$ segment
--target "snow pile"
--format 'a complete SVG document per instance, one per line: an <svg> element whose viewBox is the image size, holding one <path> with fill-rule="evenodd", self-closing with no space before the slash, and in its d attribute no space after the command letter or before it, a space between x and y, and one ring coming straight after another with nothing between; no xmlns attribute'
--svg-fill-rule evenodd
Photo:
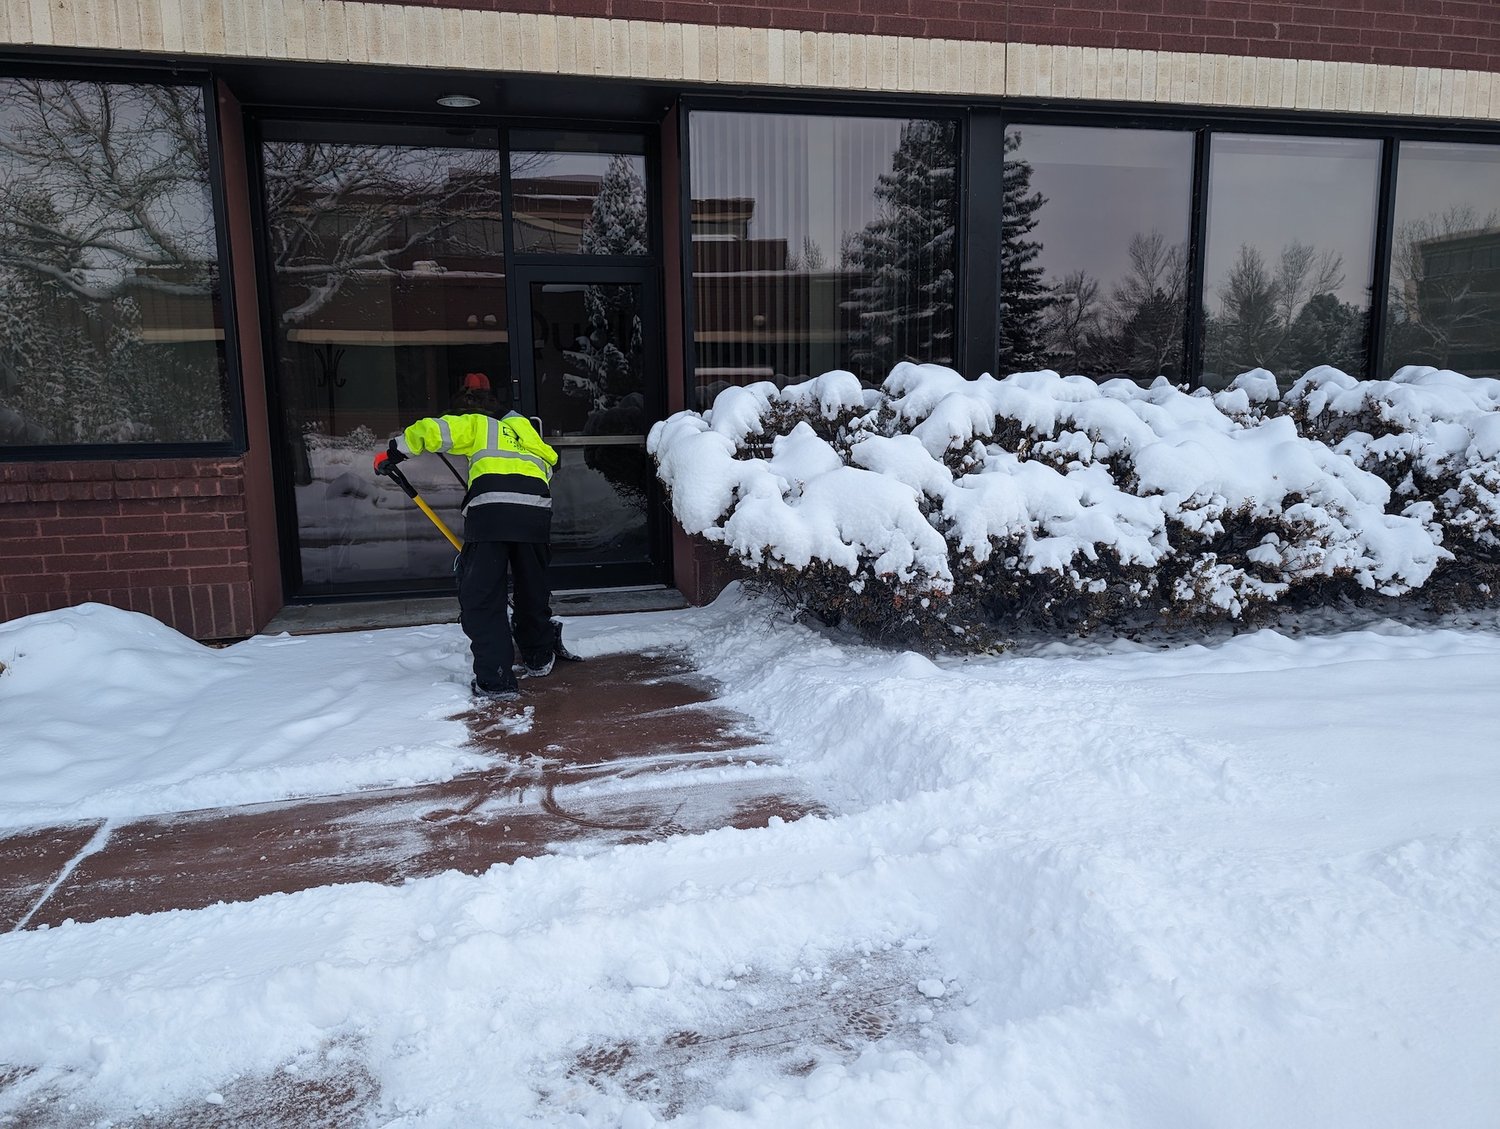
<svg viewBox="0 0 1500 1129"><path fill-rule="evenodd" d="M352 633L324 639L261 636L218 650L195 643L150 617L94 603L0 624L0 821L2 827L101 816L118 817L340 792L356 788L438 779L486 762L466 745L467 728L450 717L467 705L468 656L461 636L441 627L416 631L397 652L384 649L374 632Z"/></svg>
<svg viewBox="0 0 1500 1129"><path fill-rule="evenodd" d="M853 374L837 371L783 390L768 382L724 391L707 413L683 412L654 427L648 443L686 531L722 543L759 578L820 614L892 637L951 643L979 621L1076 628L1142 611L1185 620L1240 619L1259 604L1314 602L1345 591L1402 595L1426 583L1446 555L1426 505L1402 495L1345 450L1298 432L1294 416L1274 411L1275 381L1260 371L1245 374L1219 395L1183 392L1161 379L1147 389L1125 380L1102 382L1043 371L970 381L942 366L901 363L878 390L862 389Z"/></svg>
<svg viewBox="0 0 1500 1129"><path fill-rule="evenodd" d="M1497 622L1416 630L1389 623L1304 638L1270 629L1164 651L1121 642L1053 644L1034 654L928 659L829 640L730 593L710 609L576 622L584 653L675 645L724 685L723 703L753 717L775 758L826 796L828 816L531 859L473 876L454 872L392 886L352 885L0 935L0 1123L265 1125L280 1080L308 1078L303 1096L363 1092L366 1104L318 1123L432 1129L486 1126L713 1129L1017 1126L1053 1129L1366 1129L1381 1126L1493 1129L1500 1089L1500 762L1488 689L1500 676ZM339 636L208 656L164 633L133 637L134 661L190 678L233 656L240 681L283 688L289 654L336 679L354 664ZM414 717L433 701L428 664L387 661L462 644L453 626L358 635L359 650L393 668L381 692ZM221 691L199 713L137 685L164 730L276 732L276 704L259 725ZM78 703L56 679L48 692L33 681L26 710L66 717ZM79 777L54 777L49 807L77 805ZM98 749L91 730L61 748L80 760ZM234 800L233 780L217 778L218 800ZM514 799L484 813L504 821Z"/></svg>

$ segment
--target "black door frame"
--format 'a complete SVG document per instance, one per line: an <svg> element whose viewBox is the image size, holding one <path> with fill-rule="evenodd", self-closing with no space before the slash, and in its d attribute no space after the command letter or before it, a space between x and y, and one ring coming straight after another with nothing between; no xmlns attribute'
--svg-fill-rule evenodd
<svg viewBox="0 0 1500 1129"><path fill-rule="evenodd" d="M652 382L651 373L664 373L662 289L661 265L654 255L634 265L623 265L618 261L591 262L579 256L561 264L555 256L548 262L524 261L512 267L515 273L507 277L512 319L510 333L512 386L519 394L515 409L528 416L538 416L534 331L530 295L532 286L552 283L618 285L637 285L641 296L643 392L646 408L641 450L652 423L664 416L666 387L664 381ZM554 588L626 587L662 584L670 573L670 539L660 487L653 474L649 479L646 508L648 560L643 562L562 565L554 562L551 571ZM556 445L561 459L578 458L583 444L567 442Z"/></svg>

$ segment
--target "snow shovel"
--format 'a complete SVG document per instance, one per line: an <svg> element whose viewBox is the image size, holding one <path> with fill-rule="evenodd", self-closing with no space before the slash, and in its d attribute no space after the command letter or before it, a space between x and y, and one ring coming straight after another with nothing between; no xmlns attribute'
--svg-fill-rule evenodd
<svg viewBox="0 0 1500 1129"><path fill-rule="evenodd" d="M379 472L394 481L413 501L423 513L438 529L457 551L462 551L463 543L420 496L414 487L398 467L387 464Z"/></svg>

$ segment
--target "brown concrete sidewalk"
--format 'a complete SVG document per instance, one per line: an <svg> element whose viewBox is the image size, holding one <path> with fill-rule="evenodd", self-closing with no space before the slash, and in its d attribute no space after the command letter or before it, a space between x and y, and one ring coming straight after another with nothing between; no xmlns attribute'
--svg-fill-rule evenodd
<svg viewBox="0 0 1500 1129"><path fill-rule="evenodd" d="M461 714L476 746L493 754L493 767L436 784L138 819L105 828L101 822L29 829L0 838L0 931L205 905L361 880L392 884L449 870L474 873L567 844L572 849L609 846L725 827L764 826L773 815L789 820L820 810L815 799L771 763L748 719L716 705L711 684L674 655L626 654L558 665L550 677L524 682L525 695L518 705L485 706ZM515 732L529 712L530 729Z"/></svg>

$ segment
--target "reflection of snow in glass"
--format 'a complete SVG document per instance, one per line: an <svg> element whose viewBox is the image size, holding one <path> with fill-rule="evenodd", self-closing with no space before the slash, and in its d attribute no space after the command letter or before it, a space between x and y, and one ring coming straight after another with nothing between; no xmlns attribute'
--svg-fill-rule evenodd
<svg viewBox="0 0 1500 1129"><path fill-rule="evenodd" d="M454 551L437 529L395 485L374 475L370 450L315 436L308 440L312 482L295 489L303 578L308 585L340 585L383 580L446 580L451 574ZM582 449L568 448L553 479L554 514L552 540L554 564L644 560L647 555L644 511L622 500L604 476L584 465ZM431 456L403 463L403 472L444 522L462 537L463 517L457 510L462 494L455 479Z"/></svg>

